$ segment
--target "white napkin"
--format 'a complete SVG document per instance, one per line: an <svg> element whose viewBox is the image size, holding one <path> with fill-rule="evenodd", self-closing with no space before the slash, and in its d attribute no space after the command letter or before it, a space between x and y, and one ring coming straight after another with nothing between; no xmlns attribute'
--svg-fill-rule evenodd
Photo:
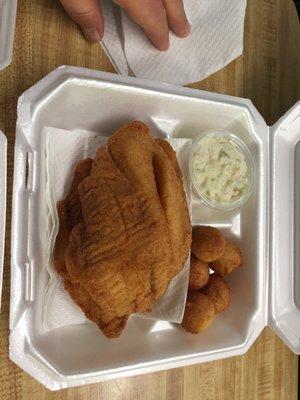
<svg viewBox="0 0 300 400"><path fill-rule="evenodd" d="M90 132L73 132L50 127L45 129L46 145L45 143L47 181L46 186L46 195L48 207L49 223L49 235L47 252L48 260L46 268L50 276L49 282L44 295L43 308L43 328L47 331L61 326L81 324L86 322L86 318L81 310L72 300L69 295L64 289L62 280L57 274L52 263L53 248L58 230L58 219L56 207L57 202L65 197L69 189L73 176L72 172L79 160L88 157L94 157L99 146L106 143L107 138ZM155 306L150 314L139 314L146 318L160 319L171 322L181 322L184 310L189 274L189 259L181 272L172 280L165 295ZM168 139L177 153L178 160L184 176L188 178L188 157L191 140L187 139ZM191 200L190 179L184 179L187 198L189 206Z"/></svg>
<svg viewBox="0 0 300 400"><path fill-rule="evenodd" d="M110 0L102 0L102 6L106 24L104 37L101 43L111 61L119 73L169 83L183 85L199 81L222 68L242 54L243 50L243 41L244 23L247 0L185 0L185 8L192 30L190 36L183 39L170 32L170 49L165 52L160 52L154 48L137 25L132 22L123 11Z"/></svg>

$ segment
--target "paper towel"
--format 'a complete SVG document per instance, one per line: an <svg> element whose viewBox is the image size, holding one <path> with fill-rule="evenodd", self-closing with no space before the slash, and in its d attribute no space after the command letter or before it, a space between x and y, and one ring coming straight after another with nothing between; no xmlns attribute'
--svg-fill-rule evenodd
<svg viewBox="0 0 300 400"><path fill-rule="evenodd" d="M188 37L183 39L170 32L170 47L168 51L162 53L153 47L140 28L129 19L124 11L117 6L110 0L102 0L102 6L106 24L104 37L101 43L108 56L119 73L169 83L183 85L199 81L222 68L243 53L243 41L244 23L247 0L188 0L184 1L187 16L192 28L192 32Z"/></svg>
<svg viewBox="0 0 300 400"><path fill-rule="evenodd" d="M72 300L69 295L64 289L62 279L57 275L52 262L52 255L59 224L56 206L57 202L65 197L71 185L72 173L78 161L87 157L94 157L99 146L106 143L107 138L90 132L78 131L74 132L48 127L43 133L46 138L45 145L47 182L46 187L46 194L50 226L47 254L48 260L46 267L50 277L43 301L43 326L46 331L62 326L86 323L86 318L81 310ZM183 315L189 275L189 260L188 260L181 272L172 280L164 297L157 302L150 314L138 314L144 318L151 318L174 322L180 322ZM188 204L190 205L191 194L190 181L188 177L188 158L191 140L187 139L168 139L177 153L178 161L183 172L185 188Z"/></svg>

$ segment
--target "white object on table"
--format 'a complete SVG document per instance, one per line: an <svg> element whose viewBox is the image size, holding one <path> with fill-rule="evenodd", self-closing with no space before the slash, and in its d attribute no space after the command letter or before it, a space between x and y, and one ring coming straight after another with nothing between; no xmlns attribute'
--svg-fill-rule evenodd
<svg viewBox="0 0 300 400"><path fill-rule="evenodd" d="M17 5L17 0L0 0L0 71L9 65L12 59L12 55L14 36Z"/></svg>
<svg viewBox="0 0 300 400"><path fill-rule="evenodd" d="M105 19L105 34L101 44L117 71L123 75L127 75L181 85L189 84L203 79L221 69L243 53L243 46L244 23L247 0L233 0L229 1L219 0L185 0L186 13L192 28L191 34L183 39L170 32L170 47L168 51L162 52L154 48L141 29L128 18L125 12L110 0L102 0L102 6Z"/></svg>
<svg viewBox="0 0 300 400"><path fill-rule="evenodd" d="M6 191L7 169L7 140L5 135L0 131L0 312L1 310L1 303L2 283L4 251L5 228L6 214Z"/></svg>

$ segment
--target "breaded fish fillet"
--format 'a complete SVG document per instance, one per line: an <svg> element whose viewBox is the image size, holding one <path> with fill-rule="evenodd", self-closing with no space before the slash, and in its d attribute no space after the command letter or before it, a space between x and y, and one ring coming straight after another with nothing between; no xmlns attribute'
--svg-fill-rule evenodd
<svg viewBox="0 0 300 400"><path fill-rule="evenodd" d="M134 122L119 129L108 141L108 149L115 164L124 175L132 184L140 200L143 202L144 208L143 212L147 221L150 221L153 228L149 233L147 243L147 249L151 262L151 283L153 292L156 299L162 296L166 290L172 274L172 268L175 263L175 259L165 213L158 195L157 183L153 165L156 148L149 129L146 125L140 122ZM168 168L174 172L172 167L169 162ZM144 247L144 243L140 242L140 247ZM166 156L164 154L165 159L168 160Z"/></svg>
<svg viewBox="0 0 300 400"><path fill-rule="evenodd" d="M57 271L64 279L65 287L73 299L81 308L87 317L99 326L107 336L113 335L123 330L126 324L128 317L117 318L106 325L103 316L103 311L96 302L92 299L81 285L72 280L67 270L65 262L65 254L69 241L69 237L72 230L82 219L82 209L78 191L78 186L84 178L90 174L93 161L92 159L86 159L81 161L77 164L69 193L64 200L59 202L57 206L59 222L59 230L56 241L54 251L54 264Z"/></svg>
<svg viewBox="0 0 300 400"><path fill-rule="evenodd" d="M180 169L177 161L175 152L167 142L160 139L159 144L155 143L154 148L155 148L153 160L153 165L156 182L157 191L165 214L166 219L173 250L175 257L175 261L172 265L171 272L172 277L178 274L187 258L188 253L191 245L191 228L188 209L182 183L182 177L178 177Z"/></svg>
<svg viewBox="0 0 300 400"><path fill-rule="evenodd" d="M78 179L78 173L75 175L71 190L64 202L59 203L60 228L55 249L54 258L56 268L65 280L65 286L74 300L83 310L88 318L97 323L107 337L117 337L124 328L130 313L149 311L156 300L164 294L172 277L179 271L187 257L191 241L191 228L182 183L174 167L176 158L172 161L164 150L153 139L147 126L139 122L133 122L123 127L109 139L107 147L101 146L89 172L84 174L84 179ZM65 211L73 208L77 210L75 219L73 213Z"/></svg>
<svg viewBox="0 0 300 400"><path fill-rule="evenodd" d="M176 153L173 149L171 145L165 140L161 138L157 138L155 141L161 147L168 157L177 175L181 182L182 182L182 173L177 160Z"/></svg>
<svg viewBox="0 0 300 400"><path fill-rule="evenodd" d="M139 246L150 238L156 230L151 219L145 212L144 201L136 195L130 183L115 166L105 148L100 147L90 175L78 186L82 207L82 222L75 227L70 236L69 245L66 252L66 265L72 280L79 282L99 306L105 310L104 318L107 323L115 317L126 316L133 312L140 312L149 310L153 300L151 285L151 267L152 260L149 254L148 247Z"/></svg>
<svg viewBox="0 0 300 400"><path fill-rule="evenodd" d="M93 161L92 159L81 160L77 165L74 174L74 175L69 192L66 197L65 200L58 202L57 207L59 222L59 229L56 240L54 251L54 264L57 271L62 277L67 277L67 272L65 262L65 252L68 245L70 233L74 227L80 222L82 217L81 206L78 190L78 186L84 178L85 178L90 174Z"/></svg>

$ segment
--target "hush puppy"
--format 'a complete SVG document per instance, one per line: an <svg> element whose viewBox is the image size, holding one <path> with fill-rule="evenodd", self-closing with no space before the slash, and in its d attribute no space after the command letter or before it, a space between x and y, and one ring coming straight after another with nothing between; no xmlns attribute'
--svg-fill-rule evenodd
<svg viewBox="0 0 300 400"><path fill-rule="evenodd" d="M240 249L234 244L230 240L225 240L225 249L222 255L218 259L214 261L209 264L210 268L218 274L223 276L229 274L237 268L242 266L242 255Z"/></svg>
<svg viewBox="0 0 300 400"><path fill-rule="evenodd" d="M189 290L197 291L207 284L207 283L209 279L209 264L201 261L196 257L192 254L191 257L190 269L189 282Z"/></svg>
<svg viewBox="0 0 300 400"><path fill-rule="evenodd" d="M225 240L221 232L217 229L213 227L205 226L198 226L193 230L192 241L192 247L191 245L192 252L197 258L203 262L213 262L221 257L224 252L225 248Z"/></svg>
<svg viewBox="0 0 300 400"><path fill-rule="evenodd" d="M213 321L215 315L215 311L213 303L209 300L207 296L202 293L198 292L190 292L188 295L184 316L181 324L186 331L193 334L196 334L204 330L210 326Z"/></svg>
<svg viewBox="0 0 300 400"><path fill-rule="evenodd" d="M213 304L215 309L216 314L220 313L230 306L230 289L223 277L214 273L210 275L208 283L202 288L201 293L205 294L208 298Z"/></svg>

